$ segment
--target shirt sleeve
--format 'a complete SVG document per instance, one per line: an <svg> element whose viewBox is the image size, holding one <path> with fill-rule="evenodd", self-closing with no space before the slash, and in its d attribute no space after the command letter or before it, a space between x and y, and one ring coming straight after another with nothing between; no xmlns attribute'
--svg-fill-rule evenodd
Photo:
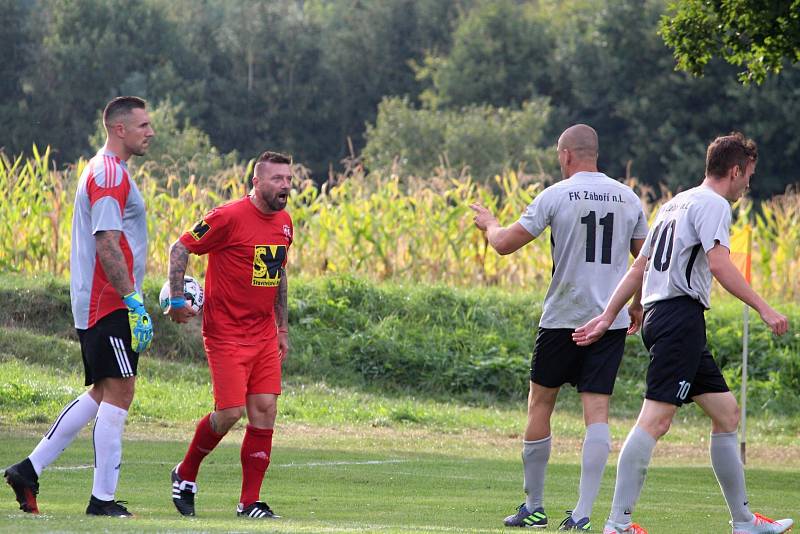
<svg viewBox="0 0 800 534"><path fill-rule="evenodd" d="M534 237L538 237L550 223L552 218L548 192L546 189L536 197L527 207L525 211L518 221L520 225Z"/></svg>
<svg viewBox="0 0 800 534"><path fill-rule="evenodd" d="M710 202L693 205L693 224L698 237L705 252L707 252L713 248L717 242L729 249L730 249L730 235L731 213L730 207L727 201L719 197Z"/></svg>
<svg viewBox="0 0 800 534"><path fill-rule="evenodd" d="M645 238L645 240L639 254L641 256L648 257L648 258L652 255L652 250L656 237L655 233L656 233L660 226L661 218L660 220L661 212L661 207L657 214L654 225L650 227Z"/></svg>
<svg viewBox="0 0 800 534"><path fill-rule="evenodd" d="M102 163L97 163L92 175L87 181L87 193L90 205L92 234L103 231L123 231L123 216L130 189L130 184L124 171L112 158L104 157Z"/></svg>
<svg viewBox="0 0 800 534"><path fill-rule="evenodd" d="M189 230L184 233L180 238L181 243L193 254L202 255L222 248L228 244L228 239L231 224L225 210L215 208L208 213Z"/></svg>
<svg viewBox="0 0 800 534"><path fill-rule="evenodd" d="M632 234L632 239L642 239L648 237L648 229L647 220L644 213L640 207L637 221L635 225L634 230Z"/></svg>

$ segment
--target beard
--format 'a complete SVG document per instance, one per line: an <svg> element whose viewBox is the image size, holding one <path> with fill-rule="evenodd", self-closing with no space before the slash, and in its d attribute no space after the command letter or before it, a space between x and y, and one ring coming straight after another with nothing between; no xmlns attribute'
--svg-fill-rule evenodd
<svg viewBox="0 0 800 534"><path fill-rule="evenodd" d="M279 211L283 210L286 206L288 197L286 199L282 199L278 194L270 198L264 198L264 200L268 206L272 211Z"/></svg>

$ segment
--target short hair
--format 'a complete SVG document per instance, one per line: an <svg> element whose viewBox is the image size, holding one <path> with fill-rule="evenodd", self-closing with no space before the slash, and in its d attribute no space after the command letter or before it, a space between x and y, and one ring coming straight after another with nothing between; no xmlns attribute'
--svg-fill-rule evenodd
<svg viewBox="0 0 800 534"><path fill-rule="evenodd" d="M741 132L733 132L726 136L719 136L710 143L707 150L706 163L706 176L723 177L732 167L739 166L743 172L749 162L755 163L758 158L757 144L751 139L746 138Z"/></svg>
<svg viewBox="0 0 800 534"><path fill-rule="evenodd" d="M103 114L103 121L105 125L109 125L120 116L129 114L134 109L146 109L146 101L140 97L132 96L121 96L115 98L108 103L104 109Z"/></svg>
<svg viewBox="0 0 800 534"><path fill-rule="evenodd" d="M256 165L260 163L266 163L268 162L280 164L292 164L292 160L291 156L284 154L276 152L269 151L265 151L257 158Z"/></svg>
<svg viewBox="0 0 800 534"><path fill-rule="evenodd" d="M258 164L263 163L268 163L285 164L292 165L292 157L282 153L270 151L265 151L259 155L253 167L253 174L255 174L255 170ZM253 188L253 183L252 176L248 177L248 188Z"/></svg>

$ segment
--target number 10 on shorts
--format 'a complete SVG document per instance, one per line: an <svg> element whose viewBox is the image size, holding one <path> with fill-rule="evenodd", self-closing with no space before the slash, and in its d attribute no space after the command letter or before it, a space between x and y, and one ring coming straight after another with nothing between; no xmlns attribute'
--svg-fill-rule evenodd
<svg viewBox="0 0 800 534"><path fill-rule="evenodd" d="M689 390L691 386L691 383L686 381L680 381L678 389L677 396L680 400L685 400L688 394Z"/></svg>

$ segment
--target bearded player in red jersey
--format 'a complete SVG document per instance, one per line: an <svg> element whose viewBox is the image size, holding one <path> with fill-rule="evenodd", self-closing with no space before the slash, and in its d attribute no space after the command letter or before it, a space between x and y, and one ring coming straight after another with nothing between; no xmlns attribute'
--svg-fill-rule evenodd
<svg viewBox="0 0 800 534"><path fill-rule="evenodd" d="M191 230L183 234L170 248L169 275L171 298L167 312L174 321L184 324L194 315L184 299L183 282L189 253L209 255L206 277L202 333L213 386L215 409L200 421L185 457L172 471L173 503L182 515L195 516L194 496L197 491L196 479L201 462L246 412L248 421L241 449L242 487L237 516L258 519L279 518L259 496L263 479L269 464L278 396L281 392L281 366L289 352L286 261L293 234L292 218L284 211L292 183L291 160L288 156L265 151L256 162L250 195L213 209Z"/></svg>

